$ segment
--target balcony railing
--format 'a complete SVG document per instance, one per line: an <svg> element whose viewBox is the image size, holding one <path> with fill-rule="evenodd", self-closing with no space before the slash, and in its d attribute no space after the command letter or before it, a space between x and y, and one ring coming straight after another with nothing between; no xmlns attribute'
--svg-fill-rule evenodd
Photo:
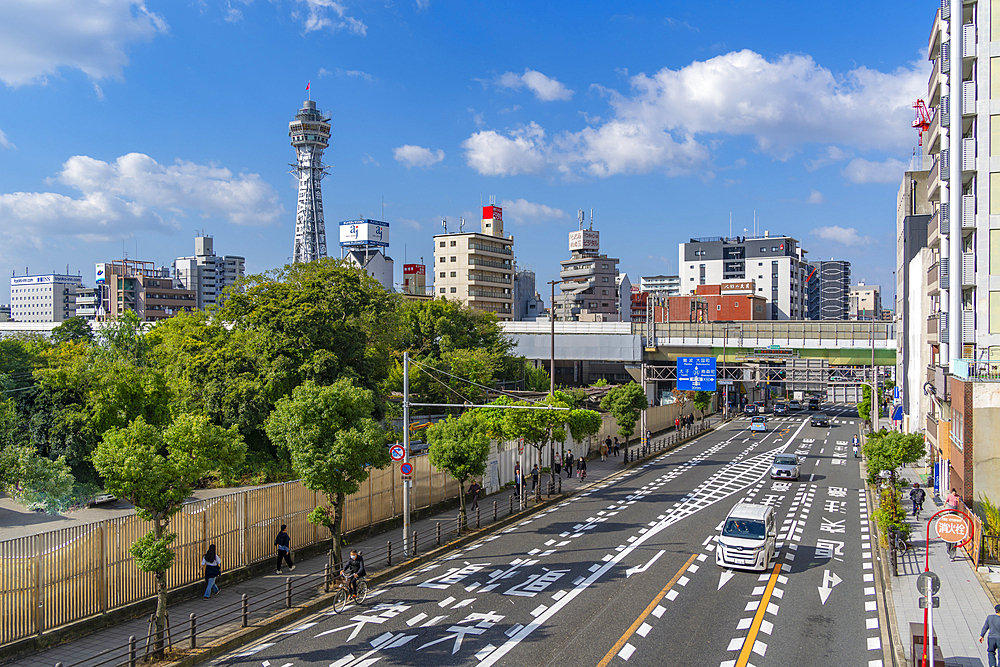
<svg viewBox="0 0 1000 667"><path fill-rule="evenodd" d="M469 241L469 248L481 251L507 255L512 255L512 250L510 246L499 244L488 244Z"/></svg>
<svg viewBox="0 0 1000 667"><path fill-rule="evenodd" d="M964 380L984 382L1000 382L1000 360L983 360L961 359L953 359L951 362L951 374Z"/></svg>

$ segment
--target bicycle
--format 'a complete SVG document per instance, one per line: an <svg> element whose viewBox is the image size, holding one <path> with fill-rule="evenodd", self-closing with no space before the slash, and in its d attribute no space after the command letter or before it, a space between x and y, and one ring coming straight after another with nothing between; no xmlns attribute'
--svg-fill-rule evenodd
<svg viewBox="0 0 1000 667"><path fill-rule="evenodd" d="M904 538L897 535L890 538L890 547L900 554L904 553L911 547L908 543L905 538Z"/></svg>
<svg viewBox="0 0 1000 667"><path fill-rule="evenodd" d="M335 612L339 614L343 612L350 598L350 587L348 577L338 577L338 588L335 594L333 606ZM368 587L364 577L359 577L356 582L354 599L357 604L362 604L366 599L368 592Z"/></svg>

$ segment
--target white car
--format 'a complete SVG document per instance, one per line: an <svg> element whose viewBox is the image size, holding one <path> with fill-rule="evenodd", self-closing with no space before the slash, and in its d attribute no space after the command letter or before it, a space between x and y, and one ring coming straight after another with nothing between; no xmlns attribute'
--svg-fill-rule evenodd
<svg viewBox="0 0 1000 667"><path fill-rule="evenodd" d="M733 567L760 570L768 570L775 555L776 529L774 508L767 505L740 503L732 508L723 525L716 548L716 563L721 567Z"/></svg>
<svg viewBox="0 0 1000 667"><path fill-rule="evenodd" d="M791 400L788 404L788 409L791 410L801 410L801 405L800 401L795 400Z"/></svg>

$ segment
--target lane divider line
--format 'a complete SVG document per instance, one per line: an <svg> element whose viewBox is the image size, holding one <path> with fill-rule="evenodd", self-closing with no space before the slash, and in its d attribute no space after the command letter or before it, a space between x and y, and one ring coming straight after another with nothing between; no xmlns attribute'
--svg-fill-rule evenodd
<svg viewBox="0 0 1000 667"><path fill-rule="evenodd" d="M598 663L597 667L606 667L610 662L621 650L628 640L639 628L660 602L677 582L682 575L693 562L698 554L692 554L684 564L667 583L663 589L658 593L645 609L608 652L602 660Z"/></svg>
<svg viewBox="0 0 1000 667"><path fill-rule="evenodd" d="M754 647L757 635L760 629L770 599L773 593L781 568L781 563L775 563L773 570L750 627L749 632L745 640L741 651L736 663L736 667L747 667L750 658L750 654Z"/></svg>

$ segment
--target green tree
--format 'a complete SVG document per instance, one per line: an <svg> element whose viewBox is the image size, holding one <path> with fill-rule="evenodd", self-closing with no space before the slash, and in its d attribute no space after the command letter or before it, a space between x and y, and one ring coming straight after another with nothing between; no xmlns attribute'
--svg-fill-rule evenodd
<svg viewBox="0 0 1000 667"><path fill-rule="evenodd" d="M702 391L696 391L693 403L694 408L699 411L702 421L704 418L704 413L711 407L713 398L716 392Z"/></svg>
<svg viewBox="0 0 1000 667"><path fill-rule="evenodd" d="M528 366L525 372L525 383L527 391L543 392L548 392L550 388L550 378L549 374L544 368L538 367L538 368Z"/></svg>
<svg viewBox="0 0 1000 667"><path fill-rule="evenodd" d="M169 546L177 535L168 532L169 520L181 510L195 483L216 471L240 465L246 451L242 438L236 429L226 430L211 424L205 416L183 414L164 429L148 423L140 416L125 427L110 429L93 453L94 466L103 477L108 492L133 503L140 518L153 522L153 528L128 549L140 571L155 573L157 597L156 624L156 654L162 656L167 600L167 572L175 557Z"/></svg>
<svg viewBox="0 0 1000 667"><path fill-rule="evenodd" d="M24 423L15 408L13 401L3 399L0 403L0 487L19 502L29 508L54 513L65 510L70 502L74 480L63 456L53 460L40 455L30 446Z"/></svg>
<svg viewBox="0 0 1000 667"><path fill-rule="evenodd" d="M601 408L614 416L618 424L618 433L625 439L625 448L627 449L629 437L633 434L635 425L639 418L640 412L648 407L648 403L645 393L639 384L633 382L617 386L610 390L601 402Z"/></svg>
<svg viewBox="0 0 1000 667"><path fill-rule="evenodd" d="M383 433L372 417L375 407L374 394L371 390L356 386L349 378L342 378L325 387L308 381L293 390L290 397L281 398L265 424L266 432L275 444L288 450L293 469L307 488L325 494L328 505L315 508L309 515L310 522L328 527L332 537L329 559L331 566L340 559L341 529L346 496L356 492L374 468L383 468L391 462Z"/></svg>
<svg viewBox="0 0 1000 667"><path fill-rule="evenodd" d="M64 321L51 331L51 340L56 343L71 342L91 342L95 340L95 336L92 328L85 318L79 316L72 317Z"/></svg>
<svg viewBox="0 0 1000 667"><path fill-rule="evenodd" d="M877 432L869 434L862 448L865 457L869 484L876 484L882 471L894 471L906 464L915 462L926 456L926 448L923 435L918 433L907 434L883 429Z"/></svg>
<svg viewBox="0 0 1000 667"><path fill-rule="evenodd" d="M465 497L465 483L470 478L481 477L485 474L490 445L489 427L480 413L476 410L470 410L457 418L450 416L427 429L430 462L438 468L446 471L460 483L460 522L463 527L467 524Z"/></svg>

